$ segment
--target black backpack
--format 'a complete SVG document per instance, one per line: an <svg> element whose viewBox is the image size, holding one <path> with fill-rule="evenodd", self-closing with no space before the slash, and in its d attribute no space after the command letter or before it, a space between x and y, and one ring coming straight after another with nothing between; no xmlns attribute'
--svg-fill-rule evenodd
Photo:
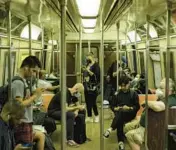
<svg viewBox="0 0 176 150"><path fill-rule="evenodd" d="M3 107L8 100L8 83L7 85L1 86L0 89L0 112L1 112ZM19 76L15 76L12 80L13 83L15 80L19 80L23 82L25 86L24 80L20 77ZM24 97L26 94L26 86L24 89Z"/></svg>
<svg viewBox="0 0 176 150"><path fill-rule="evenodd" d="M74 131L74 141L79 144L81 144L85 143L87 139L86 135L86 131L85 116L83 115L79 115L75 118Z"/></svg>

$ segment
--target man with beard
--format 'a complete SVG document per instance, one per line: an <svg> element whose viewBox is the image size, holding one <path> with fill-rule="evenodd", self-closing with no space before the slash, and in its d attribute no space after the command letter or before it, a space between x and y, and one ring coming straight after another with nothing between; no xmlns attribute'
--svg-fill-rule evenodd
<svg viewBox="0 0 176 150"><path fill-rule="evenodd" d="M15 101L10 101L5 104L0 115L0 150L21 150L23 148L21 144L19 144L15 146L14 133L13 129L16 125L20 124L20 120L24 117L24 111L25 113L24 107L17 102Z"/></svg>
<svg viewBox="0 0 176 150"><path fill-rule="evenodd" d="M112 123L110 128L105 131L104 136L104 137L108 138L112 130L118 129L117 130L117 136L118 140L119 150L124 150L124 140L125 136L123 130L124 125L128 122L129 122L135 118L138 111L140 107L139 102L139 98L136 92L129 89L130 83L130 79L126 76L122 77L119 82L120 88L120 89L116 95L116 99L114 105L113 110L115 114L115 116Z"/></svg>

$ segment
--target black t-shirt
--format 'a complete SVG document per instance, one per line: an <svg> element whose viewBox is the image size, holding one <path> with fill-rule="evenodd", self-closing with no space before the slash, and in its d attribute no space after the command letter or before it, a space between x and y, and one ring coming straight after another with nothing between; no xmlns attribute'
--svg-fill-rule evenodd
<svg viewBox="0 0 176 150"><path fill-rule="evenodd" d="M61 111L61 91L60 91L56 94L55 95L52 99L48 107L48 112L51 113L55 111ZM66 102L68 105L68 106L72 104L77 102L78 100L76 97L72 96L69 90L67 88L67 97Z"/></svg>

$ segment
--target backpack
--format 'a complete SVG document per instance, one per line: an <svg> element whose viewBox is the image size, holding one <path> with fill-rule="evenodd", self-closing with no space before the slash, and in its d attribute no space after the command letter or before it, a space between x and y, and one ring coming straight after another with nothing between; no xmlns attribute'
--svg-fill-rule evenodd
<svg viewBox="0 0 176 150"><path fill-rule="evenodd" d="M86 134L86 129L85 120L85 116L83 115L79 115L75 118L74 131L74 141L79 144L81 144L85 143L87 139Z"/></svg>
<svg viewBox="0 0 176 150"><path fill-rule="evenodd" d="M8 100L8 86L9 88L8 83L7 85L1 86L0 89L0 112L1 112L3 107ZM15 76L12 80L13 83L15 80L19 80L23 82L25 86L24 80L20 77L19 76ZM24 88L24 98L26 94L26 88Z"/></svg>
<svg viewBox="0 0 176 150"><path fill-rule="evenodd" d="M44 150L56 150L54 146L53 142L51 138L48 134L45 134L45 145Z"/></svg>
<svg viewBox="0 0 176 150"><path fill-rule="evenodd" d="M45 129L49 135L53 133L56 129L56 124L54 119L47 116L47 113L39 111L33 111L33 124L36 125L40 125L44 126Z"/></svg>
<svg viewBox="0 0 176 150"><path fill-rule="evenodd" d="M110 98L109 101L110 107L113 112L115 106L116 106L117 101L116 101L118 93L119 92L115 92ZM136 91L130 90L130 98L132 99L135 92Z"/></svg>

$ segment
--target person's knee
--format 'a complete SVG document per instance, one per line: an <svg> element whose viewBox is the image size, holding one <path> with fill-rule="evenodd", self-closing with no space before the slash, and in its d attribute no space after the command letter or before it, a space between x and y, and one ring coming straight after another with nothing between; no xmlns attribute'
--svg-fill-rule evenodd
<svg viewBox="0 0 176 150"><path fill-rule="evenodd" d="M34 136L34 140L37 141L44 142L45 140L45 134L39 131L36 131Z"/></svg>

